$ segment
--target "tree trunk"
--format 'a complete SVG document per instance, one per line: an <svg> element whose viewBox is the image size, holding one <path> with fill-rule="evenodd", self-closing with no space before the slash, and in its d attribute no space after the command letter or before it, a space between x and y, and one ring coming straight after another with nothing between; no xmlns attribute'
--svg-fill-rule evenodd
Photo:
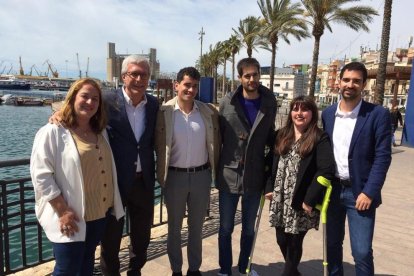
<svg viewBox="0 0 414 276"><path fill-rule="evenodd" d="M379 105L383 105L384 97L384 92L386 77L386 70L388 53L391 22L392 0L385 0L384 7L384 12L382 33L380 55L380 57L376 81L376 85L374 99L374 103Z"/></svg>
<svg viewBox="0 0 414 276"><path fill-rule="evenodd" d="M222 88L222 98L226 93L226 60L224 60L223 69L223 73Z"/></svg>
<svg viewBox="0 0 414 276"><path fill-rule="evenodd" d="M252 48L248 47L247 50L247 54L250 59L252 56Z"/></svg>
<svg viewBox="0 0 414 276"><path fill-rule="evenodd" d="M217 104L217 75L218 75L217 73L218 65L215 65L214 72L214 86L213 101L214 104Z"/></svg>
<svg viewBox="0 0 414 276"><path fill-rule="evenodd" d="M231 87L231 91L234 91L235 89L235 84L234 86L235 82L235 53L232 53L232 74Z"/></svg>
<svg viewBox="0 0 414 276"><path fill-rule="evenodd" d="M318 61L319 54L320 40L321 36L313 36L315 37L313 53L312 61L311 78L310 83L309 96L314 99L315 91L315 86L317 73Z"/></svg>
<svg viewBox="0 0 414 276"><path fill-rule="evenodd" d="M272 93L274 90L274 77L275 67L276 49L276 43L271 43L272 49L271 65L270 70L270 83L269 88Z"/></svg>

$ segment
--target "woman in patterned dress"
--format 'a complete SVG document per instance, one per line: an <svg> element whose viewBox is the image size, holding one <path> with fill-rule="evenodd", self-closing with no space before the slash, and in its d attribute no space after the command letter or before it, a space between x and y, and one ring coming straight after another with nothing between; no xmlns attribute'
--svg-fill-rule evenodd
<svg viewBox="0 0 414 276"><path fill-rule="evenodd" d="M313 228L318 229L319 221L319 211L315 210L315 205L321 202L324 194L324 187L317 182L317 176L323 176L331 180L334 176L335 170L334 159L330 141L328 135L317 126L318 120L318 110L312 98L305 96L299 96L290 103L290 111L286 126L277 131L276 137L272 172L272 176L267 185L265 195L267 199L271 200L269 220L272 226L276 228L276 239L285 260L283 276L294 276L301 275L297 269L302 255L303 240L308 230Z"/></svg>

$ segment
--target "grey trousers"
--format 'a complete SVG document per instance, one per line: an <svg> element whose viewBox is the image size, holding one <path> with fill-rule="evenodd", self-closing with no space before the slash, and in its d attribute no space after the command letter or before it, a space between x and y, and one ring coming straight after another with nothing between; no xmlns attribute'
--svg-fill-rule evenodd
<svg viewBox="0 0 414 276"><path fill-rule="evenodd" d="M177 172L169 169L164 190L165 201L168 215L168 228L167 251L169 257L171 268L173 272L178 272L182 271L182 267L183 261L181 247L181 233L182 225L185 214L186 206L188 210L188 238L187 253L189 270L194 271L199 270L202 260L202 230L210 195L210 189L212 181L210 168L196 173Z"/></svg>

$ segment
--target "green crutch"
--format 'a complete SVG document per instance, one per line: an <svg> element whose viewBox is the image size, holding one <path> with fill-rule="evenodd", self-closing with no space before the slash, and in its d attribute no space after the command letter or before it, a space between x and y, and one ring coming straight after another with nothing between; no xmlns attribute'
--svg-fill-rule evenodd
<svg viewBox="0 0 414 276"><path fill-rule="evenodd" d="M317 180L319 184L326 187L326 191L323 200L322 205L317 205L316 208L320 211L323 230L323 262L324 276L328 276L327 248L327 236L326 232L327 212L328 206L329 204L332 187L330 180L322 176L318 176Z"/></svg>

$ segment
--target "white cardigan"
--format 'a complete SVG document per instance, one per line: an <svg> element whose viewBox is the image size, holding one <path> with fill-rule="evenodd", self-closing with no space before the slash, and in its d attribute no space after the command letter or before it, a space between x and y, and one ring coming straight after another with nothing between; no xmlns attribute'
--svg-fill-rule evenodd
<svg viewBox="0 0 414 276"><path fill-rule="evenodd" d="M30 165L30 169L35 195L35 208L36 216L46 235L51 242L59 243L80 241L84 241L86 234L86 224L84 218L85 203L83 185L83 178L80 159L76 145L68 129L52 124L48 124L39 129L34 140ZM69 207L73 208L79 219L78 225L79 231L70 237L62 234L60 228L59 219L57 214L49 202L49 201L62 194ZM111 153L112 161L112 169L114 189L114 204L113 213L117 219L121 218L124 214L122 202L119 193L114 160ZM109 146L107 134L105 130L102 133Z"/></svg>

